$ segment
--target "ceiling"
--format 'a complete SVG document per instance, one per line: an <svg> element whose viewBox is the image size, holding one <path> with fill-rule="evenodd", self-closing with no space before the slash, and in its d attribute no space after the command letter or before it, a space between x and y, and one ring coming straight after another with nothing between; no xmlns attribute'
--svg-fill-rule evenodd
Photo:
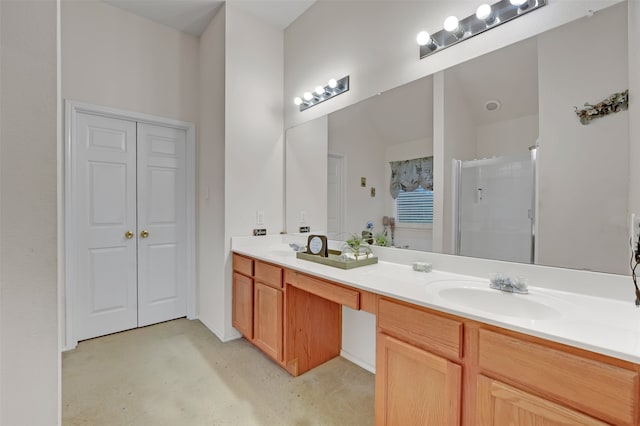
<svg viewBox="0 0 640 426"><path fill-rule="evenodd" d="M224 2L217 0L103 0L104 2L116 7L195 36L199 37L206 28L212 18L217 12ZM250 14L283 30L313 4L315 0L228 0L228 2Z"/></svg>

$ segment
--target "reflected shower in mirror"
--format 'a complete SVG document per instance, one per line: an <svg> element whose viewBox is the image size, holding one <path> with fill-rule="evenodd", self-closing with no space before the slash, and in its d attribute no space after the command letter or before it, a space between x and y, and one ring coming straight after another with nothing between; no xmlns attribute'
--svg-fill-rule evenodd
<svg viewBox="0 0 640 426"><path fill-rule="evenodd" d="M366 229L368 221L373 223L373 232L384 232L383 217L395 218L394 243L396 247L515 261L570 268L625 274L628 268L627 205L628 190L629 114L624 111L581 125L573 107L595 102L628 88L627 3L622 2L565 25L383 93L326 116L326 139L319 142L328 148L327 221L311 227L343 240ZM433 157L433 179L432 208L424 195L405 190L433 210L431 218L406 222L398 221L400 202L391 195L391 163ZM301 191L291 195L287 189L287 199L301 203L305 196ZM307 166L297 164L296 169L305 170ZM533 172L532 153L536 158Z"/></svg>

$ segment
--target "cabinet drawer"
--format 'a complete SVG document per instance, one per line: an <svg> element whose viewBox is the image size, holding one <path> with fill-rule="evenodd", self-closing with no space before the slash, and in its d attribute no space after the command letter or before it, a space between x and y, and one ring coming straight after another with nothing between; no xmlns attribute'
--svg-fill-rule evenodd
<svg viewBox="0 0 640 426"><path fill-rule="evenodd" d="M254 276L256 280L264 284L266 284L276 288L282 288L282 269L278 267L258 261L255 261L254 270Z"/></svg>
<svg viewBox="0 0 640 426"><path fill-rule="evenodd" d="M236 254L233 254L233 270L247 276L253 276L253 260Z"/></svg>
<svg viewBox="0 0 640 426"><path fill-rule="evenodd" d="M486 330L479 330L479 366L483 371L497 374L509 380L522 384L523 388L536 391L543 396L557 399L581 411L615 424L633 425L637 418L637 397L639 390L638 373L615 366L512 337Z"/></svg>
<svg viewBox="0 0 640 426"><path fill-rule="evenodd" d="M378 328L385 333L394 335L406 341L420 346L454 359L460 359L462 355L462 342L463 326L462 322L430 313L420 309L403 305L381 298L378 307Z"/></svg>
<svg viewBox="0 0 640 426"><path fill-rule="evenodd" d="M287 270L285 279L287 283L309 293L314 294L323 298L356 310L360 310L360 295L358 291L344 287L322 280L318 279L293 271Z"/></svg>

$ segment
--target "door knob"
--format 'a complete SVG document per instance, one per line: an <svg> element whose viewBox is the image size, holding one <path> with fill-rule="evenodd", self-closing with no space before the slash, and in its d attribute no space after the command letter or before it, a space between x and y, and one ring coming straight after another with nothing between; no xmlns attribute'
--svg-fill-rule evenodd
<svg viewBox="0 0 640 426"><path fill-rule="evenodd" d="M140 234L141 238L147 238L149 236L149 232L146 230L142 230Z"/></svg>
<svg viewBox="0 0 640 426"><path fill-rule="evenodd" d="M125 236L127 239L131 239L134 235L135 234L131 231L129 230L125 232Z"/></svg>

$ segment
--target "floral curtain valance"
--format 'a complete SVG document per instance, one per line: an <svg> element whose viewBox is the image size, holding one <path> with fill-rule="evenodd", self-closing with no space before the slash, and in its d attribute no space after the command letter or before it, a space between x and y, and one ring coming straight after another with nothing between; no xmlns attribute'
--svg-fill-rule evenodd
<svg viewBox="0 0 640 426"><path fill-rule="evenodd" d="M412 192L420 186L424 189L429 190L433 190L433 156L416 159L390 162L391 170L391 174L390 191L393 198L396 199L400 191Z"/></svg>

